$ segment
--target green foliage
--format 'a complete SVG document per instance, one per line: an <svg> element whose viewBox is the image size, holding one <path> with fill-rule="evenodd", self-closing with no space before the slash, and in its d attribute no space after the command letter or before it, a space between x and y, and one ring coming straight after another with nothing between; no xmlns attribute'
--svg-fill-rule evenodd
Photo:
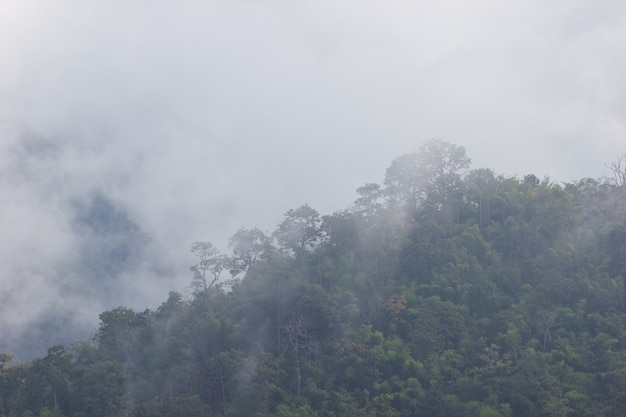
<svg viewBox="0 0 626 417"><path fill-rule="evenodd" d="M625 236L618 186L587 179L563 186L529 175L520 178L498 176L486 168L464 173L470 164L463 149L436 139L414 153L397 158L387 172L384 188L372 183L358 189L359 197L352 208L323 217L307 205L287 212L284 220L270 237L256 229L240 229L231 239L232 256L222 255L209 242L197 242L191 247L199 262L192 267L194 292L188 299L173 291L155 311L137 312L123 306L102 313L93 342L79 342L73 347L53 346L43 358L20 364L12 364L9 354L0 354L0 416L108 417L213 416L373 416L580 417L621 415L626 406ZM223 269L242 277L226 287L219 280Z"/></svg>

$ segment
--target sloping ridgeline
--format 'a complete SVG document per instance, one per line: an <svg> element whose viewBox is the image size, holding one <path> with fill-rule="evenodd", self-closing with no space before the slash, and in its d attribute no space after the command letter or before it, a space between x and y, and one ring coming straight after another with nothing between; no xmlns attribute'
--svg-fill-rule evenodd
<svg viewBox="0 0 626 417"><path fill-rule="evenodd" d="M47 356L22 365L12 365L7 355L1 357L1 415L108 416L447 416L617 416L626 409L626 342L624 288L626 249L623 184L586 179L563 185L529 175L520 178L499 176L489 169L471 169L463 148L437 140L392 162L382 185L368 184L358 189L359 196L352 207L323 217L307 205L288 211L272 236L255 229L240 229L234 236L227 256L205 241L192 245L199 260L190 273L194 294L187 299L173 291L157 310L137 312L123 307L104 312L94 341L50 348Z"/></svg>

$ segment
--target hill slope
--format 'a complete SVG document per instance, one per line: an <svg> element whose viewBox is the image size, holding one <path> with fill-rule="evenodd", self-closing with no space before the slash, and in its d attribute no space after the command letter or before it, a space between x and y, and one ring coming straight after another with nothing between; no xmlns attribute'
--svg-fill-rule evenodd
<svg viewBox="0 0 626 417"><path fill-rule="evenodd" d="M238 231L231 242L232 254L223 255L207 242L197 242L191 247L199 262L191 267L193 295L187 299L175 292L154 311L135 311L123 306L103 313L94 341L50 348L46 357L15 366L3 355L1 412L7 415L108 416L429 416L618 416L626 407L625 303L626 251L623 186L587 179L562 186L529 174L522 178L499 177L487 169L471 170L463 148L433 140L417 152L397 158L388 169L383 186L371 183L360 188L354 207L324 217L307 205L290 210L271 237L255 229Z"/></svg>

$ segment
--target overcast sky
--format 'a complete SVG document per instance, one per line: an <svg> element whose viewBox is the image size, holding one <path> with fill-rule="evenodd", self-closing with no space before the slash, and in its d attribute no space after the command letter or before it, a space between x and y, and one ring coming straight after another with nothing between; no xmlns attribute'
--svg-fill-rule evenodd
<svg viewBox="0 0 626 417"><path fill-rule="evenodd" d="M0 281L10 287L26 280L24 269L45 281L46 271L33 271L23 253L51 262L72 252L75 238L67 227L67 199L97 188L118 201L146 231L173 251L186 253L193 240L211 240L225 249L226 240L241 226L258 227L271 232L287 210L307 203L325 215L345 208L355 199L355 188L369 182L383 182L385 169L395 157L413 150L432 137L464 146L474 168L489 167L502 174L548 176L559 182L609 174L604 165L626 151L626 4L622 1L559 0L553 1L200 1L0 0L0 223L4 238L0 246ZM34 151L23 140L34 137L51 152Z"/></svg>

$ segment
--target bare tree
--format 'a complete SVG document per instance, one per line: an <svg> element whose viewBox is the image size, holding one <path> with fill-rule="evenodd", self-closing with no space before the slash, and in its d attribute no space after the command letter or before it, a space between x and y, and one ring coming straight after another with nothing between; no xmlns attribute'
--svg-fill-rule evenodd
<svg viewBox="0 0 626 417"><path fill-rule="evenodd" d="M557 327L564 325L564 324L559 318L559 314L555 311L550 311L546 309L541 310L541 315L540 319L542 327L543 333L543 351L546 351L547 346L548 342L552 337L552 330Z"/></svg>
<svg viewBox="0 0 626 417"><path fill-rule="evenodd" d="M607 166L612 172L612 180L616 186L621 187L626 186L626 154L621 154L617 159Z"/></svg>
<svg viewBox="0 0 626 417"><path fill-rule="evenodd" d="M618 189L618 193L620 198L624 216L624 224L626 227L626 153L621 155L609 165L606 166L611 170L612 176L611 180Z"/></svg>
<svg viewBox="0 0 626 417"><path fill-rule="evenodd" d="M298 317L289 321L283 328L288 344L291 349L292 354L294 358L297 384L297 396L301 397L301 355L304 354L306 358L310 358L311 355L317 351L317 343L312 340L309 336L303 316L298 316Z"/></svg>

